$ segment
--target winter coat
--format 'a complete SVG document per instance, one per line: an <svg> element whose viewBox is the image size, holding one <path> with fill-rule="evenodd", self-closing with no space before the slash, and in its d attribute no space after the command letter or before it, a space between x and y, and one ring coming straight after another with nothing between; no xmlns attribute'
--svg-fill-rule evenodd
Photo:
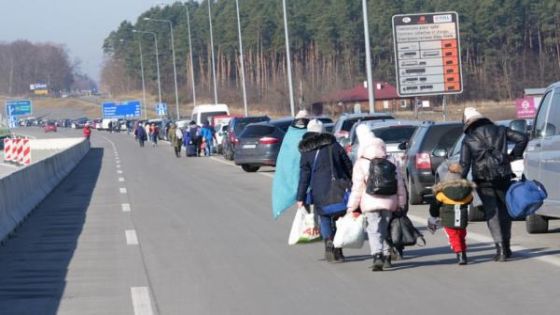
<svg viewBox="0 0 560 315"><path fill-rule="evenodd" d="M485 143L491 144L505 154L507 154L507 146L508 142L514 142L515 146L509 155L509 161L504 161L504 166L507 172L505 181L509 181L510 177L514 177L511 170L510 161L521 159L528 142L528 137L522 133L514 131L507 127L494 125L488 118L481 118L466 127L464 139L462 143L460 157L460 163L463 169L462 177L466 179L472 164L472 173L473 181L478 184L491 181L485 177L482 170L486 169L487 163L483 155L486 147L479 139L483 139Z"/></svg>
<svg viewBox="0 0 560 315"><path fill-rule="evenodd" d="M300 172L300 163L301 155L298 146L307 130L306 128L299 128L294 126L290 126L282 141L281 147L276 162L276 166L273 180L272 191L272 205L273 217L276 219L287 209L296 203Z"/></svg>
<svg viewBox="0 0 560 315"><path fill-rule="evenodd" d="M470 182L464 179L457 179L453 180L443 181L434 186L433 189L435 200L431 203L429 211L432 217L440 217L443 226L453 228L465 228L468 224L468 205L472 202L473 198L472 192L475 186ZM460 217L456 219L455 206L459 206L460 212Z"/></svg>
<svg viewBox="0 0 560 315"><path fill-rule="evenodd" d="M167 136L172 146L180 146L182 142L177 136L177 127L173 126L168 128Z"/></svg>
<svg viewBox="0 0 560 315"><path fill-rule="evenodd" d="M91 128L88 126L87 126L83 128L83 136L87 138L89 138L91 135Z"/></svg>
<svg viewBox="0 0 560 315"><path fill-rule="evenodd" d="M137 139L145 141L147 140L147 135L145 130L143 126L138 126L135 132L135 135Z"/></svg>
<svg viewBox="0 0 560 315"><path fill-rule="evenodd" d="M202 138L205 139L206 142L212 142L213 140L214 134L212 128L209 126L203 126L200 132Z"/></svg>
<svg viewBox="0 0 560 315"><path fill-rule="evenodd" d="M362 151L363 155L358 157L353 169L352 185L352 189L347 206L349 210L355 210L359 207L362 212L369 212L379 210L385 210L394 211L400 208L404 208L406 204L406 192L400 168L395 160L391 157L387 157L385 144L380 138L374 138L369 145L364 146ZM389 196L381 195L371 195L366 192L366 183L368 179L371 160L375 158L385 158L396 166L397 186L397 193Z"/></svg>
<svg viewBox="0 0 560 315"><path fill-rule="evenodd" d="M338 143L333 135L325 133L306 133L299 145L299 149L301 153L299 182L297 196L297 201L305 201L308 188L310 187L315 208L318 214L322 214L321 207L325 205L325 196L328 194L332 177L330 159L332 160L335 178L352 179L352 163L345 151ZM329 155L329 148L332 148L332 156ZM317 154L314 171L313 166Z"/></svg>

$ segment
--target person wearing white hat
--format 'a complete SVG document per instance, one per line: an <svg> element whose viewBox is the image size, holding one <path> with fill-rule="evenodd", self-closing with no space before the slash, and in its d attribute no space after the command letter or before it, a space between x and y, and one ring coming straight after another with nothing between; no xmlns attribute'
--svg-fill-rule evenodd
<svg viewBox="0 0 560 315"><path fill-rule="evenodd" d="M511 169L510 162L521 158L528 142L528 138L525 134L514 131L507 127L496 125L473 107L467 107L464 111L463 119L465 136L461 145L460 162L463 169L462 178L466 178L472 167L472 177L477 186L477 191L482 201L488 227L495 243L496 249L495 261L506 261L512 254L510 245L511 235L511 219L508 214L505 202L505 196L514 175ZM508 143L515 143L514 147L508 156Z"/></svg>

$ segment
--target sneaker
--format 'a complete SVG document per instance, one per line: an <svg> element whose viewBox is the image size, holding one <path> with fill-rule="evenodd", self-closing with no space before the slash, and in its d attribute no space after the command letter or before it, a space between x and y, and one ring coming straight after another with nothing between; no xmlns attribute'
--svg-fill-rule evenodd
<svg viewBox="0 0 560 315"><path fill-rule="evenodd" d="M335 256L334 251L335 249L332 240L329 240L325 241L325 258L328 262L332 262L335 261Z"/></svg>
<svg viewBox="0 0 560 315"><path fill-rule="evenodd" d="M383 271L384 262L383 255L379 253L374 255L373 262L372 271Z"/></svg>
<svg viewBox="0 0 560 315"><path fill-rule="evenodd" d="M392 263L392 259L391 255L388 255L384 257L383 269L393 268L391 267L393 267Z"/></svg>
<svg viewBox="0 0 560 315"><path fill-rule="evenodd" d="M459 265L466 265L467 263L467 256L465 251L464 251L460 253L456 253L458 264Z"/></svg>

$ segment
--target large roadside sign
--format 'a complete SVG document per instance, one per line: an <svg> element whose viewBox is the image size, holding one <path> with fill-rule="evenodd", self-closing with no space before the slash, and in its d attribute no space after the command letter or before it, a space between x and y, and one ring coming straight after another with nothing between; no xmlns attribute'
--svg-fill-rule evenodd
<svg viewBox="0 0 560 315"><path fill-rule="evenodd" d="M138 101L125 101L127 102L120 103L110 102L106 102L102 104L102 114L103 118L113 118L117 119L122 118L136 118L141 116L141 103Z"/></svg>
<svg viewBox="0 0 560 315"><path fill-rule="evenodd" d="M157 115L160 116L167 116L168 112L168 107L166 103L158 103L156 104L155 105L155 110Z"/></svg>
<svg viewBox="0 0 560 315"><path fill-rule="evenodd" d="M428 95L457 94L463 92L458 16L457 12L440 12L436 13L410 14L393 15L393 32L396 66L397 90L399 95L405 97Z"/></svg>
<svg viewBox="0 0 560 315"><path fill-rule="evenodd" d="M6 113L8 117L13 117L17 116L30 115L32 114L32 104L31 100L9 100L4 103L6 104L5 105Z"/></svg>

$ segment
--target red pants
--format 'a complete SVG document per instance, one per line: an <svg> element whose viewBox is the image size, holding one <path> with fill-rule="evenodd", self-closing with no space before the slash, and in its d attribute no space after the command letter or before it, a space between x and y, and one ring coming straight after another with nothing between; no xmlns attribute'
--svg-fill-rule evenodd
<svg viewBox="0 0 560 315"><path fill-rule="evenodd" d="M465 251L466 251L467 248L465 240L467 232L466 229L444 227L444 229L448 237L448 239L452 249L455 253L459 253Z"/></svg>

